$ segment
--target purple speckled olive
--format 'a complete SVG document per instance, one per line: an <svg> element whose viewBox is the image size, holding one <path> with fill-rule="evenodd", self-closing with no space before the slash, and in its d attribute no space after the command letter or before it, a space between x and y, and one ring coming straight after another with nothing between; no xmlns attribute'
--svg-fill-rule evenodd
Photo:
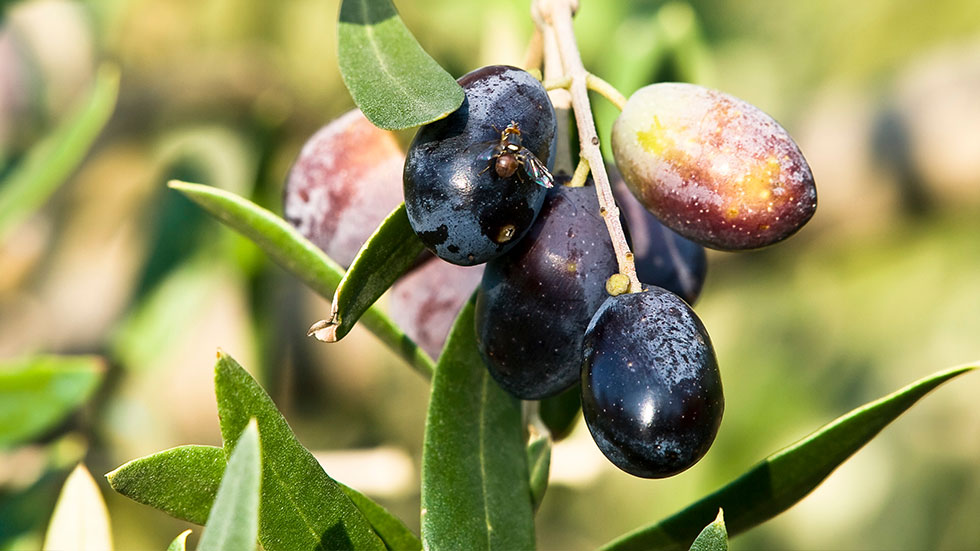
<svg viewBox="0 0 980 551"><path fill-rule="evenodd" d="M580 376L583 334L593 314L606 297L605 280L618 271L615 255L607 230L600 216L595 188L591 185L573 188L558 183L548 194L540 215L526 237L509 253L488 262L477 297L475 319L478 345L489 371L502 388L521 399L539 399L557 394L577 382Z"/></svg>
<svg viewBox="0 0 980 551"><path fill-rule="evenodd" d="M521 145L550 167L557 133L554 110L542 84L525 71L510 66L489 66L474 71L460 78L466 97L461 107L447 117L424 126L417 133L408 151L403 176L403 186L407 215L412 226L427 248L446 261L461 265L473 265L483 263L509 250L524 236L536 217L546 194L546 188L536 184L520 167L504 178L492 164L496 162L487 155L488 149L501 142L501 134L513 121L521 131Z"/></svg>
<svg viewBox="0 0 980 551"><path fill-rule="evenodd" d="M585 420L600 450L620 469L639 477L660 478L675 475L694 465L707 451L716 435L725 408L721 380L712 345L703 324L685 302L671 292L653 286L646 291L610 297L600 306L585 332L582 374L582 406Z"/></svg>
<svg viewBox="0 0 980 551"><path fill-rule="evenodd" d="M680 234L707 247L723 250L737 250L763 247L784 239L799 230L815 213L817 198L812 173L797 145L777 122L754 106L724 93L690 84L661 83L644 87L631 96L614 125L611 142L616 163L630 189L642 203L666 225Z"/></svg>

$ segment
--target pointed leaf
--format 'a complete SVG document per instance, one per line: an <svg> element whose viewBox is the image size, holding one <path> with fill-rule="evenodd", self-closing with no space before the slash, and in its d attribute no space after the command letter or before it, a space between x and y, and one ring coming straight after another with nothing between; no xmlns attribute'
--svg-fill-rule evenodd
<svg viewBox="0 0 980 551"><path fill-rule="evenodd" d="M222 449L211 446L187 445L174 448L128 462L106 475L109 484L116 491L135 501L161 510L177 518L201 525L206 522L225 469L226 458Z"/></svg>
<svg viewBox="0 0 980 551"><path fill-rule="evenodd" d="M167 548L167 551L186 551L186 542L187 538L193 530L187 529L176 537Z"/></svg>
<svg viewBox="0 0 980 551"><path fill-rule="evenodd" d="M387 129L401 129L419 125L443 118L458 108L463 102L464 92L457 82L424 51L405 26L390 0L342 0L338 30L338 56L342 77L356 104L375 125Z"/></svg>
<svg viewBox="0 0 980 551"><path fill-rule="evenodd" d="M76 112L62 123L50 134L30 150L26 157L0 184L0 242L15 225L37 210L78 166L109 119L114 109L118 93L120 73L117 66L106 64L101 67L96 75L92 90Z"/></svg>
<svg viewBox="0 0 980 551"><path fill-rule="evenodd" d="M203 525L208 517L224 472L226 457L221 447L189 445L175 448L132 461L106 475L111 487L120 493L140 503L152 506L180 519ZM342 484L337 483L369 521L377 534L391 551L415 551L422 548L418 538L398 519L381 506L362 494Z"/></svg>
<svg viewBox="0 0 980 551"><path fill-rule="evenodd" d="M391 514L388 510L356 490L338 482L340 487L368 520L389 551L420 551L422 547L420 540L405 525L400 519Z"/></svg>
<svg viewBox="0 0 980 551"><path fill-rule="evenodd" d="M690 547L690 551L728 551L728 538L724 520L723 511L720 509L715 520L702 530Z"/></svg>
<svg viewBox="0 0 980 551"><path fill-rule="evenodd" d="M422 539L427 549L496 549L507 550L530 549L535 546L533 517L519 401L502 390L490 376L484 365L475 341L473 298L460 313L438 364L433 380L424 440L422 474Z"/></svg>
<svg viewBox="0 0 980 551"><path fill-rule="evenodd" d="M168 186L183 193L221 221L253 241L275 261L299 278L320 295L329 298L333 295L344 274L343 270L317 247L305 238L294 228L273 213L237 195L209 186L171 181ZM414 368L426 377L431 377L434 362L377 307L371 307L363 315L360 321L391 349L400 355Z"/></svg>
<svg viewBox="0 0 980 551"><path fill-rule="evenodd" d="M565 438L571 433L581 416L581 388L577 385L573 385L573 387L557 395L543 399L539 403L539 414L543 423L550 430L552 439L557 442Z"/></svg>
<svg viewBox="0 0 980 551"><path fill-rule="evenodd" d="M536 512L544 496L548 485L550 469L551 452L552 448L551 439L547 437L538 437L529 443L527 449L528 475L533 508Z"/></svg>
<svg viewBox="0 0 980 551"><path fill-rule="evenodd" d="M37 356L0 363L0 449L28 440L51 428L62 420L73 410L89 399L99 384L104 374L103 362L97 357Z"/></svg>
<svg viewBox="0 0 980 551"><path fill-rule="evenodd" d="M261 476L261 457L257 422L252 418L240 437L230 457L198 547L199 551L237 551L254 550L257 543Z"/></svg>
<svg viewBox="0 0 980 551"><path fill-rule="evenodd" d="M70 474L63 487L47 530L42 548L48 550L69 549L81 551L111 551L112 545L108 512L98 487L88 470L80 463Z"/></svg>
<svg viewBox="0 0 980 551"><path fill-rule="evenodd" d="M976 368L974 366L961 366L934 374L882 398L851 411L796 443L770 456L729 484L670 517L650 526L637 530L607 544L603 549L617 551L646 549L673 550L686 549L719 508L724 508L729 536L734 536L781 513L799 501L820 484L828 475L890 423L930 391L949 379Z"/></svg>
<svg viewBox="0 0 980 551"><path fill-rule="evenodd" d="M370 524L336 482L326 474L312 454L300 444L271 399L252 377L230 356L220 352L215 368L215 386L222 437L226 455L235 447L237 438L252 417L258 420L262 457L262 501L260 519L260 541L267 551L300 551L308 549L331 549L385 550L384 545L371 528Z"/></svg>
<svg viewBox="0 0 980 551"><path fill-rule="evenodd" d="M335 342L346 335L365 311L369 308L393 285L396 280L416 264L419 255L425 248L409 223L404 203L390 213L369 239L364 244L338 286L332 304L330 320L322 330L317 332L317 337L328 342Z"/></svg>

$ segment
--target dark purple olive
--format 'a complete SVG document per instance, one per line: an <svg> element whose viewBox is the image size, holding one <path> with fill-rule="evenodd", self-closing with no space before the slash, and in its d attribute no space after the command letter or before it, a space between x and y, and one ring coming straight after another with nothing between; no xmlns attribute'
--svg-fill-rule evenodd
<svg viewBox="0 0 980 551"><path fill-rule="evenodd" d="M402 200L400 183L404 157L391 131L378 129L356 108L321 128L306 142L289 173L284 190L284 217L303 235L323 250L331 258L345 268L350 265L362 245L384 219Z"/></svg>
<svg viewBox="0 0 980 551"><path fill-rule="evenodd" d="M704 456L714 439L722 418L724 403L721 380L714 351L704 326L687 304L675 294L653 286L647 291L610 297L600 306L585 332L582 372L582 406L585 420L600 450L619 468L633 475L646 478L668 477L686 470Z"/></svg>
<svg viewBox="0 0 980 551"><path fill-rule="evenodd" d="M542 84L525 71L509 66L490 66L473 71L458 80L467 95L461 107L447 117L424 126L417 133L408 151L403 176L405 204L410 223L427 248L446 261L461 265L473 265L485 262L511 249L529 229L539 211L546 192L537 168L551 164L556 136L556 121L553 108ZM518 142L515 154L502 152L501 144Z"/></svg>
<svg viewBox="0 0 980 551"><path fill-rule="evenodd" d="M606 297L605 280L618 271L615 255L605 226L599 214L599 207L594 186L572 188L559 184L550 190L538 219L524 240L508 253L488 263L477 298L475 320L479 348L491 374L504 389L520 399L539 399L559 393L577 382L580 375L583 334L593 314Z"/></svg>
<svg viewBox="0 0 980 551"><path fill-rule="evenodd" d="M704 247L679 235L665 226L633 196L614 167L609 167L609 175L616 202L629 229L628 237L634 257L638 279L651 285L661 287L680 296L692 306L699 296L705 280L707 265L706 253Z"/></svg>

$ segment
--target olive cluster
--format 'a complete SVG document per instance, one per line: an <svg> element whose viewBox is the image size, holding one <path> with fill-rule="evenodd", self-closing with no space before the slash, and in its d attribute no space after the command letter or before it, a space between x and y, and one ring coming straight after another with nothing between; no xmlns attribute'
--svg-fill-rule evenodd
<svg viewBox="0 0 980 551"><path fill-rule="evenodd" d="M401 173L406 212L413 229L431 252L456 267L485 265L476 300L476 340L489 372L504 389L519 399L536 400L556 395L579 384L585 421L601 451L618 467L634 475L651 478L670 476L691 467L708 451L720 424L725 403L717 361L707 330L690 306L698 297L706 270L705 247L730 250L764 247L792 235L812 216L817 202L811 173L797 146L777 123L754 107L722 93L687 84L655 84L638 91L627 103L613 130L612 143L618 173L611 168L613 190L643 288L612 297L607 291L606 280L621 270L591 183L571 188L566 173L551 174L558 136L555 112L542 84L525 71L510 66L489 66L458 79L467 96L459 110L420 129L409 147Z"/></svg>

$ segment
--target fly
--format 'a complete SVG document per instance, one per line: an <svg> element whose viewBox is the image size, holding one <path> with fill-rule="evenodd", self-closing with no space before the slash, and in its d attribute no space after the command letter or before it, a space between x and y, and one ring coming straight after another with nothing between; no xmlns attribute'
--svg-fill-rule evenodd
<svg viewBox="0 0 980 551"><path fill-rule="evenodd" d="M486 170L492 167L499 178L509 178L517 172L518 168L522 169L522 174L536 184L546 188L553 187L554 178L545 165L529 150L521 145L521 132L517 123L513 121L501 132L500 141L494 143L480 155L480 159L491 163Z"/></svg>

